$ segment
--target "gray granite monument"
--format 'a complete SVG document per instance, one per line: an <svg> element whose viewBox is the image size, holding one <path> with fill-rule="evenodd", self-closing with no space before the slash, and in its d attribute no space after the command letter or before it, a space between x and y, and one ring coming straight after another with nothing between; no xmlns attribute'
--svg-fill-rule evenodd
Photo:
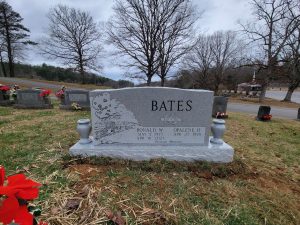
<svg viewBox="0 0 300 225"><path fill-rule="evenodd" d="M271 107L269 106L260 106L258 112L256 119L256 120L261 121L268 121L272 118L269 117L271 111Z"/></svg>
<svg viewBox="0 0 300 225"><path fill-rule="evenodd" d="M9 99L9 95L6 95L8 94L2 92L1 90L0 92L0 106L10 106L14 104L14 101L13 101Z"/></svg>
<svg viewBox="0 0 300 225"><path fill-rule="evenodd" d="M89 91L83 90L66 90L64 94L64 98L61 102L60 108L62 109L66 109L68 110L73 109L72 106L73 102L74 103L78 104L79 107L85 110L90 110L90 106Z"/></svg>
<svg viewBox="0 0 300 225"><path fill-rule="evenodd" d="M222 115L226 115L223 117L229 117L226 114L227 108L228 98L223 96L215 96L214 98L213 105L212 116L216 118L218 113Z"/></svg>
<svg viewBox="0 0 300 225"><path fill-rule="evenodd" d="M225 130L224 120L214 120L213 125L212 124L214 137L209 136L211 128L211 115L213 99L213 92L204 90L187 90L171 88L162 88L146 87L144 88L129 88L113 90L96 90L90 92L90 97L92 124L87 120L78 120L77 130L80 134L80 141L70 148L71 155L94 156L104 156L137 160L146 160L154 158L164 158L168 159L189 161L194 160L201 160L217 162L232 162L234 151L232 147L221 140L222 136ZM89 137L91 127L93 136Z"/></svg>
<svg viewBox="0 0 300 225"><path fill-rule="evenodd" d="M14 106L15 108L30 109L48 109L53 108L53 106L49 97L43 97L41 96L42 90L33 90L30 89L26 90L17 90L17 102Z"/></svg>

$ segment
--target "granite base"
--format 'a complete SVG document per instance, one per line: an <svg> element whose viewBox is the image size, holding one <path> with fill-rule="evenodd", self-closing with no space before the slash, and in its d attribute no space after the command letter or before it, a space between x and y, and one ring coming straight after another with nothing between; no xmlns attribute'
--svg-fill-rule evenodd
<svg viewBox="0 0 300 225"><path fill-rule="evenodd" d="M65 110L71 110L76 111L72 106L68 105L62 105L62 103L59 107L60 109ZM90 111L90 109L91 111L90 106L79 106L82 108L80 110L86 111Z"/></svg>
<svg viewBox="0 0 300 225"><path fill-rule="evenodd" d="M14 108L21 109L52 109L53 107L52 103L51 105L28 105L16 104L15 103Z"/></svg>
<svg viewBox="0 0 300 225"><path fill-rule="evenodd" d="M3 100L5 101L0 101L0 106L11 106L15 104L15 102L10 100Z"/></svg>
<svg viewBox="0 0 300 225"><path fill-rule="evenodd" d="M81 144L77 142L75 145L70 148L70 154L73 156L78 156L89 157L91 156L108 157L125 159L136 160L134 161L148 160L156 158L164 158L169 160L184 161L206 161L220 163L228 163L233 161L234 150L231 146L224 142L222 145L216 145L209 142L209 146L169 146L131 145L127 144L117 145L105 145L97 146L92 143L88 144Z"/></svg>

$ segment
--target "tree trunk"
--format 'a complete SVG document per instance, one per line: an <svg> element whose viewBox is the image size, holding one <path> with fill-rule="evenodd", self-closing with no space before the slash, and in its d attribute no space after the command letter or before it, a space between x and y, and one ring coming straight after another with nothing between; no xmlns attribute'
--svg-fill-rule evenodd
<svg viewBox="0 0 300 225"><path fill-rule="evenodd" d="M4 77L7 77L7 75L5 67L2 56L0 53L1 67L3 74Z"/></svg>
<svg viewBox="0 0 300 225"><path fill-rule="evenodd" d="M218 96L219 88L219 84L215 84L214 87L215 85L214 90L214 95L217 96Z"/></svg>
<svg viewBox="0 0 300 225"><path fill-rule="evenodd" d="M265 99L267 88L268 85L267 84L263 84L262 87L261 93L259 97L259 101L260 103L263 102L264 98Z"/></svg>
<svg viewBox="0 0 300 225"><path fill-rule="evenodd" d="M283 100L283 101L290 102L291 100L292 95L295 90L296 90L300 83L300 79L299 81L297 81L293 83L290 84L286 95L284 99Z"/></svg>
<svg viewBox="0 0 300 225"><path fill-rule="evenodd" d="M149 75L147 81L147 86L151 86L151 77Z"/></svg>
<svg viewBox="0 0 300 225"><path fill-rule="evenodd" d="M161 77L161 87L164 87L165 85L165 78L163 77Z"/></svg>
<svg viewBox="0 0 300 225"><path fill-rule="evenodd" d="M84 71L81 67L80 69L80 73L82 81L82 84L85 84L85 80Z"/></svg>
<svg viewBox="0 0 300 225"><path fill-rule="evenodd" d="M5 36L7 47L8 62L9 66L9 71L10 77L14 77L15 75L14 70L13 57L12 53L11 40L9 26L7 18L5 11L4 12L4 19L5 25L4 23L5 29Z"/></svg>
<svg viewBox="0 0 300 225"><path fill-rule="evenodd" d="M273 70L269 69L268 72L267 77L265 77L264 81L263 81L261 93L259 97L259 101L260 103L264 101L263 100L265 99L267 89L269 85L269 76L270 78L272 73L271 71Z"/></svg>

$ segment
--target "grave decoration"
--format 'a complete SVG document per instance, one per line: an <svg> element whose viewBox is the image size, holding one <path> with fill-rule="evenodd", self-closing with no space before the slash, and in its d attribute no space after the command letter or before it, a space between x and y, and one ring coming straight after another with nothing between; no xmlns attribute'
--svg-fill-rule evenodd
<svg viewBox="0 0 300 225"><path fill-rule="evenodd" d="M39 190L41 184L27 178L26 178L24 174L18 174L6 177L5 170L1 165L0 168L0 223L5 225L10 224L31 224L46 225L48 224L42 221L38 222L36 217L40 214L40 210L33 206L29 205L29 202L34 200L34 199L38 198Z"/></svg>

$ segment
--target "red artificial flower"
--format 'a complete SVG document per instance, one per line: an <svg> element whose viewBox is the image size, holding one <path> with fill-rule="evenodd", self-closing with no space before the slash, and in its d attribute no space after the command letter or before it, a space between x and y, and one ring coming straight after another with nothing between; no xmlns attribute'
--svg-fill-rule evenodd
<svg viewBox="0 0 300 225"><path fill-rule="evenodd" d="M38 197L39 189L37 188L41 186L41 184L26 178L24 174L18 174L11 176L7 177L7 182L8 180L7 186L0 186L0 195L12 196L16 196L18 198L26 200L32 200Z"/></svg>
<svg viewBox="0 0 300 225"><path fill-rule="evenodd" d="M56 97L61 98L62 98L63 94L64 96L64 92L65 91L61 90L56 93Z"/></svg>
<svg viewBox="0 0 300 225"><path fill-rule="evenodd" d="M37 224L40 225L48 225L48 223L41 221Z"/></svg>
<svg viewBox="0 0 300 225"><path fill-rule="evenodd" d="M5 92L10 90L10 87L8 86L1 86L0 89L0 91L4 91Z"/></svg>
<svg viewBox="0 0 300 225"><path fill-rule="evenodd" d="M1 165L0 168L0 186L3 186L4 185L5 177L5 170Z"/></svg>
<svg viewBox="0 0 300 225"><path fill-rule="evenodd" d="M271 114L266 114L262 116L262 119L265 120L271 120L272 116Z"/></svg>
<svg viewBox="0 0 300 225"><path fill-rule="evenodd" d="M32 225L33 223L33 215L28 212L27 206L20 206L18 200L13 196L11 196L4 200L1 206L0 207L0 222L4 224L4 225L9 224L12 222L14 222L20 225Z"/></svg>
<svg viewBox="0 0 300 225"><path fill-rule="evenodd" d="M50 95L51 94L51 90L42 90L41 94L40 92L40 97L45 97Z"/></svg>

